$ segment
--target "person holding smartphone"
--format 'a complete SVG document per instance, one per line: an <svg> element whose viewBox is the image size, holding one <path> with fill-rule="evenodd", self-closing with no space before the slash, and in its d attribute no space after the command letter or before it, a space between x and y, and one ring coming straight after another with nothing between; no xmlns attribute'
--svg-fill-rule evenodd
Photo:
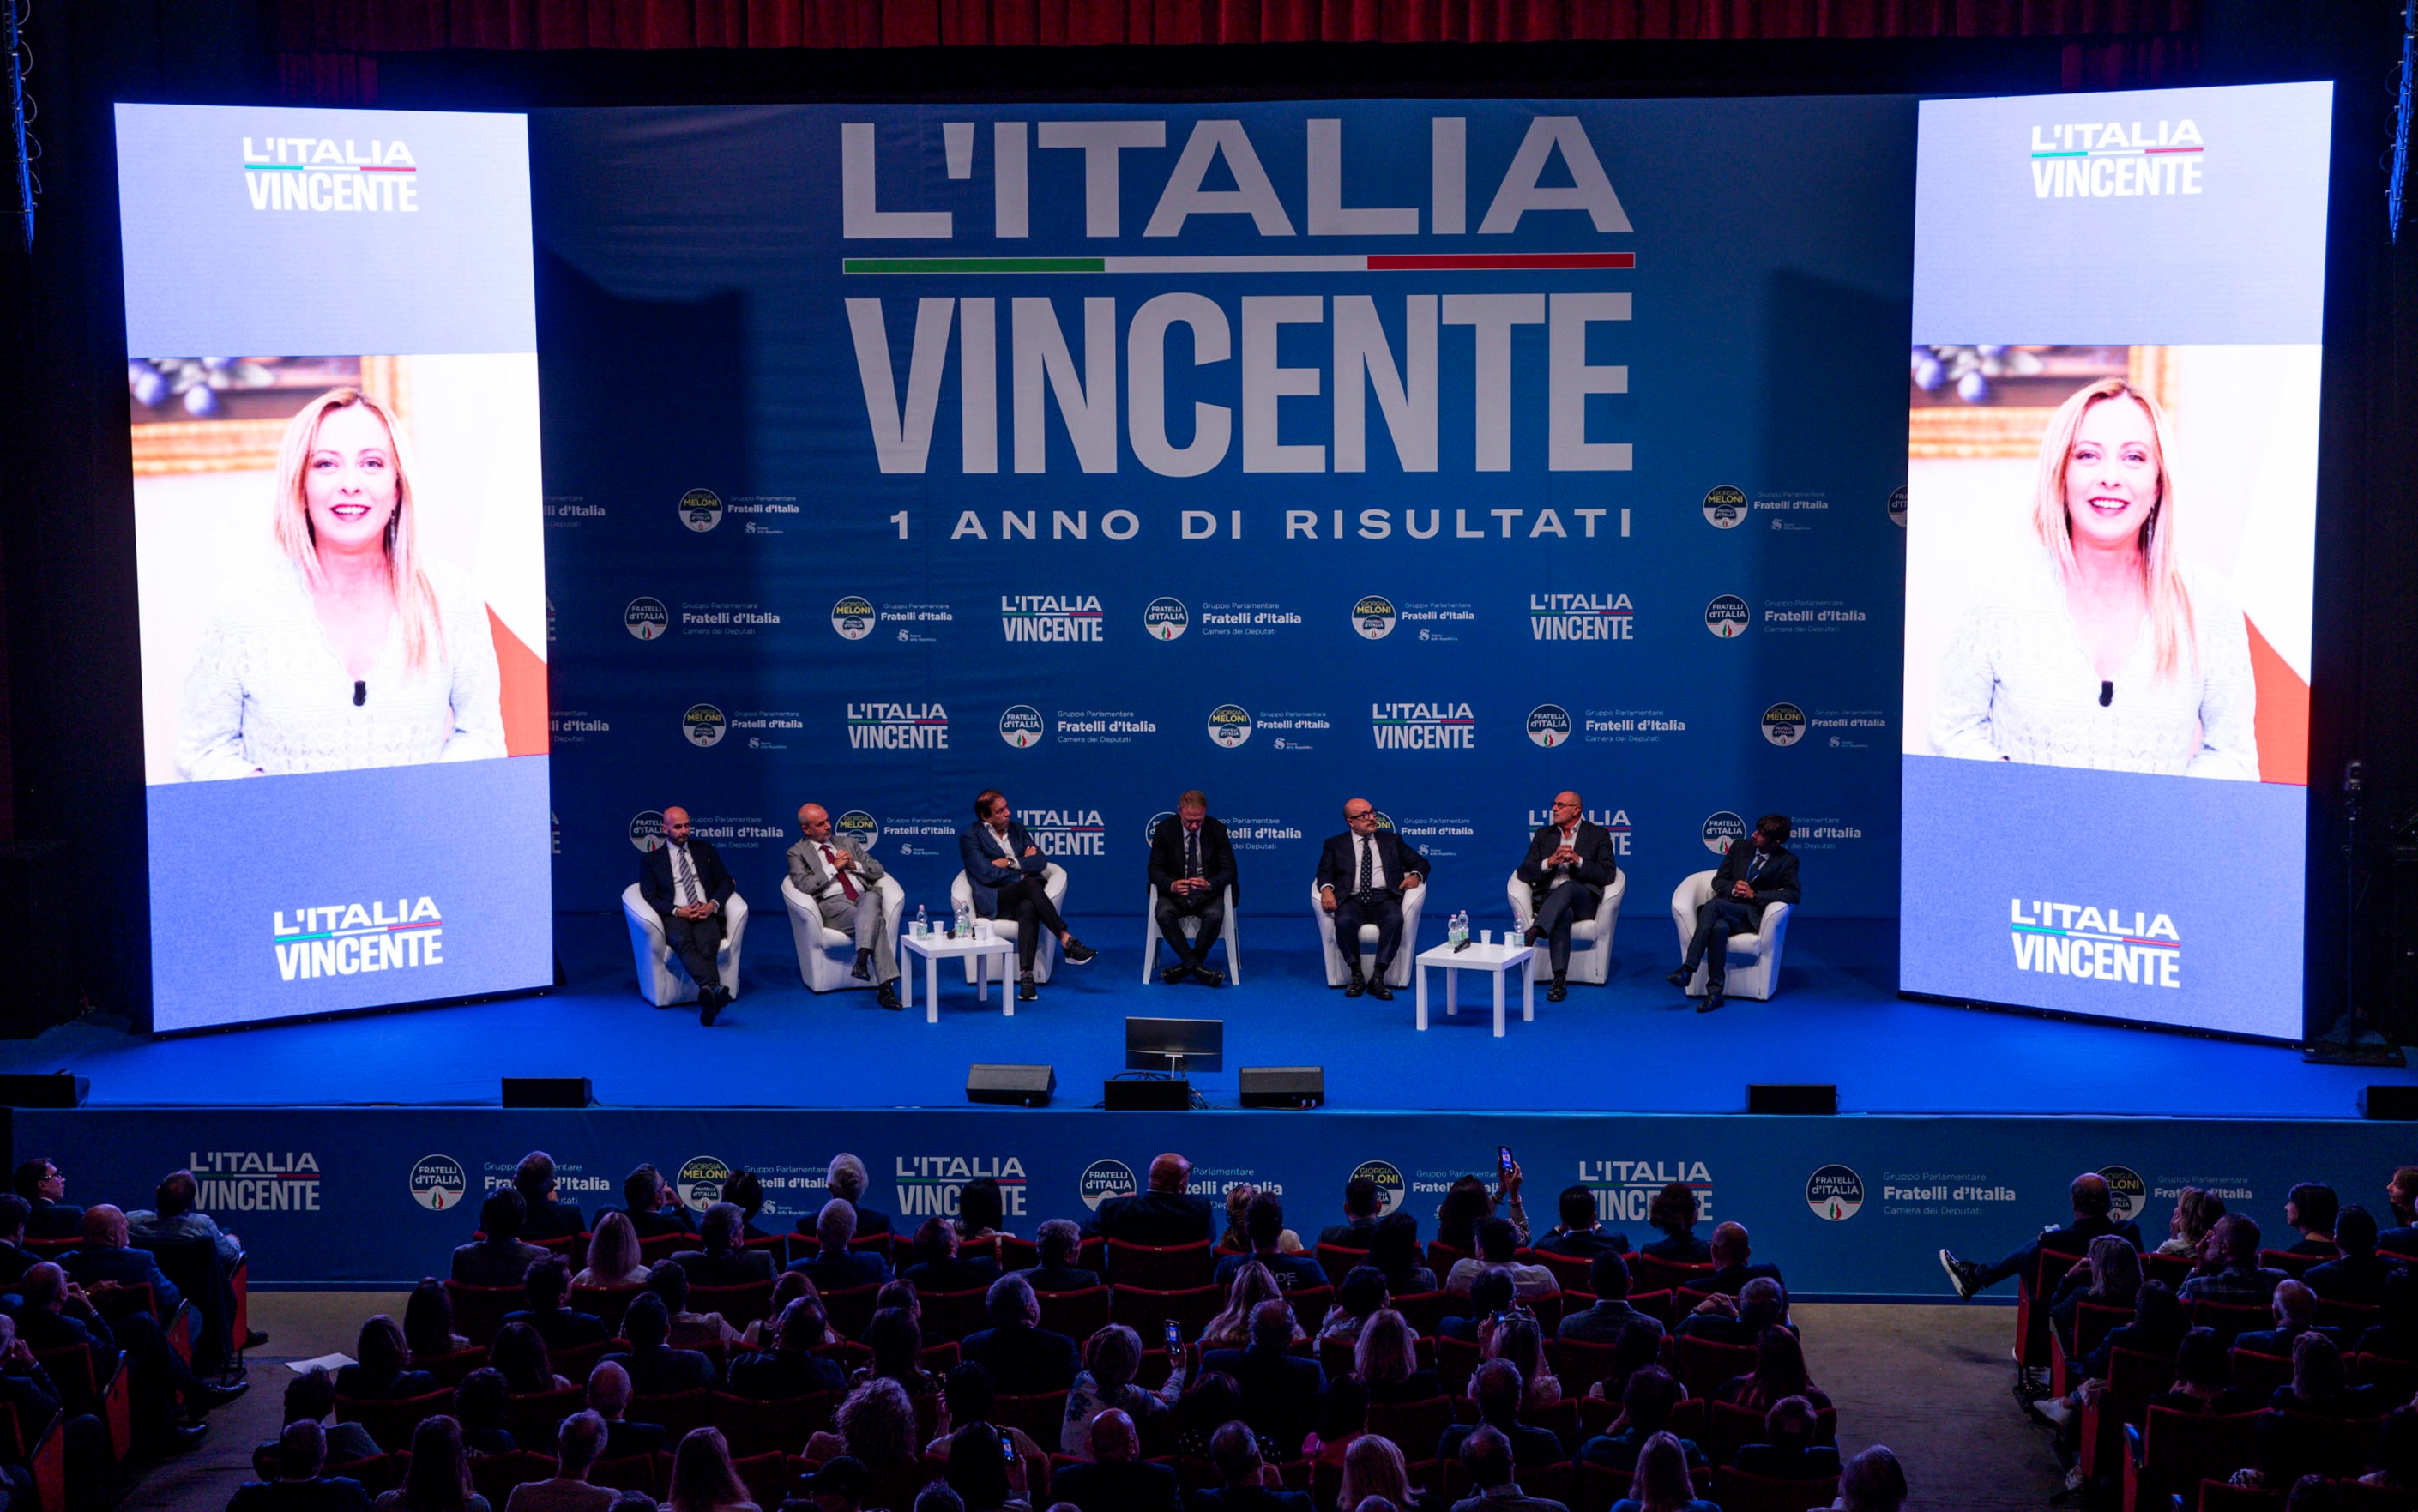
<svg viewBox="0 0 2418 1512"><path fill-rule="evenodd" d="M993 1326L969 1335L960 1344L961 1359L986 1368L995 1390L1005 1395L1026 1397L1068 1389L1079 1367L1079 1350L1071 1338L1041 1328L1037 1298L1029 1281L1014 1274L995 1280L987 1291L986 1306Z"/></svg>

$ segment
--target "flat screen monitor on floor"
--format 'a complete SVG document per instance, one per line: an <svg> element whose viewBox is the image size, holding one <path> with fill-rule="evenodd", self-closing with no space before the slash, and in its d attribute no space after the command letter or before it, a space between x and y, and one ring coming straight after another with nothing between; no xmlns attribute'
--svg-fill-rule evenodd
<svg viewBox="0 0 2418 1512"><path fill-rule="evenodd" d="M1125 1064L1129 1070L1170 1071L1172 1058L1183 1058L1171 1068L1180 1074L1221 1071L1225 1021L1175 1018L1130 1017L1125 1019Z"/></svg>
<svg viewBox="0 0 2418 1512"><path fill-rule="evenodd" d="M1911 356L1904 736L1901 988L1917 994L2261 1037L2301 1038L2313 557L2332 84L2317 83L2084 96L1928 101L1921 106Z"/></svg>
<svg viewBox="0 0 2418 1512"><path fill-rule="evenodd" d="M184 1030L531 988L552 980L545 634L536 350L526 121L518 115L121 104L116 111L144 710L156 1031Z"/></svg>

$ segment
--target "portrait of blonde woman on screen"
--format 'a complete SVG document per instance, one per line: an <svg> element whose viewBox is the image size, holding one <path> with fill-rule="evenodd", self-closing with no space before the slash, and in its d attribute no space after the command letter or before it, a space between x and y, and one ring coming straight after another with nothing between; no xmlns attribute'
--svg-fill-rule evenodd
<svg viewBox="0 0 2418 1512"><path fill-rule="evenodd" d="M384 404L350 388L323 392L288 421L278 452L273 498L274 565L230 588L211 614L185 685L175 767L189 781L501 757L506 754L497 660L482 600L469 583L424 557L405 435Z"/></svg>
<svg viewBox="0 0 2418 1512"><path fill-rule="evenodd" d="M2081 389L2057 409L2043 438L2032 512L2032 544L1996 582L1980 585L1943 656L1930 730L1931 750L1945 756L2254 781L2259 777L2255 724L2256 692L2243 611L2226 578L2185 557L2189 496L2178 495L2167 419L2152 399L2121 379L2105 378Z"/></svg>

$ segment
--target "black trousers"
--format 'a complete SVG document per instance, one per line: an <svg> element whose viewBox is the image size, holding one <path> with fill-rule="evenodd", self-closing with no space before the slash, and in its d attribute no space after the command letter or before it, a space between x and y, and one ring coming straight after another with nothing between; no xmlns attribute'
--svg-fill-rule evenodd
<svg viewBox="0 0 2418 1512"><path fill-rule="evenodd" d="M1180 897L1171 893L1161 893L1155 907L1155 917L1160 932L1181 964L1190 969L1202 965L1221 932L1225 915L1223 890L1203 890ZM1181 921L1188 916L1200 921L1197 941L1187 941L1181 928Z"/></svg>
<svg viewBox="0 0 2418 1512"><path fill-rule="evenodd" d="M1570 952L1571 927L1582 919L1592 920L1601 902L1601 890L1592 884L1571 881L1552 888L1536 908L1535 925L1548 934L1551 972L1556 979L1566 976Z"/></svg>
<svg viewBox="0 0 2418 1512"><path fill-rule="evenodd" d="M1724 983L1727 941L1733 933L1752 933L1756 927L1750 906L1733 898L1713 898L1699 909L1696 930L1692 936L1683 964L1691 971L1700 960L1706 962L1708 985L1718 986Z"/></svg>
<svg viewBox="0 0 2418 1512"><path fill-rule="evenodd" d="M1065 924L1046 893L1045 876L1027 876L997 891L995 919L1013 920L1018 924L1018 948L1020 973L1032 971L1040 938L1037 925L1055 935L1065 933Z"/></svg>
<svg viewBox="0 0 2418 1512"><path fill-rule="evenodd" d="M1338 947L1348 968L1358 970L1360 960L1359 928L1373 923L1380 930L1373 973L1382 976L1389 968L1400 945L1403 919L1400 898L1391 893L1380 891L1371 901L1365 904L1339 890L1337 906L1333 918Z"/></svg>
<svg viewBox="0 0 2418 1512"><path fill-rule="evenodd" d="M723 917L718 913L700 920L691 920L666 913L662 920L667 946L701 988L719 987L717 955L723 933Z"/></svg>

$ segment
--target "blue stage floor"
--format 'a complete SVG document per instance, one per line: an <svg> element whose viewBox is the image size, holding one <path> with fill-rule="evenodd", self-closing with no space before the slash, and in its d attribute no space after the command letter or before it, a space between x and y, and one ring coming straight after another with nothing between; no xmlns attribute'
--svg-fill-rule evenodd
<svg viewBox="0 0 2418 1512"><path fill-rule="evenodd" d="M2352 1118L2359 1087L2412 1074L2305 1066L2296 1050L1906 1002L1894 998L1896 922L1801 919L1792 926L1779 997L1702 1016L1660 977L1673 962L1669 926L1658 918L1625 922L1613 982L1548 1004L1539 986L1535 1023L1519 1022L1515 989L1508 1036L1493 1040L1486 978L1470 977L1461 1016L1445 1019L1441 973L1432 978L1431 1031L1416 1034L1411 990L1385 1003L1325 988L1307 919L1246 918L1244 986L1141 986L1135 919L1075 919L1076 932L1101 950L1092 966L1069 968L1009 1020L943 970L940 1024L912 1014L885 1013L865 990L817 997L800 986L788 934L779 914L759 915L746 940L742 995L711 1032L687 1010L653 1010L632 990L626 936L620 913L558 915L558 939L570 985L553 995L157 1041L77 1023L0 1047L0 1071L70 1070L92 1078L92 1105L495 1105L500 1076L589 1076L601 1104L632 1107L960 1107L970 1062L1052 1062L1062 1107L1092 1106L1102 1078L1120 1070L1125 1015L1226 1018L1227 1070L1194 1079L1213 1105L1233 1106L1238 1064L1324 1066L1330 1107L1706 1113L1741 1112L1748 1082L1835 1082L1844 1112Z"/></svg>

